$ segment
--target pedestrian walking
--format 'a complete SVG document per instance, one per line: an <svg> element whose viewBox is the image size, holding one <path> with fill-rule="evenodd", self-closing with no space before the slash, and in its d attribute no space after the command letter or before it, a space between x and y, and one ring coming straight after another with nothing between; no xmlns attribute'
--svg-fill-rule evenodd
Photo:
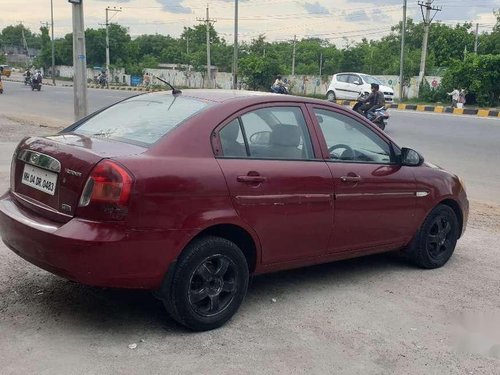
<svg viewBox="0 0 500 375"><path fill-rule="evenodd" d="M143 77L143 83L144 87L149 87L149 86L151 82L151 78L149 74L149 73L146 72Z"/></svg>
<svg viewBox="0 0 500 375"><path fill-rule="evenodd" d="M457 103L459 102L460 96L460 91L457 89L455 89L450 93L447 94L452 97L452 108L457 108Z"/></svg>

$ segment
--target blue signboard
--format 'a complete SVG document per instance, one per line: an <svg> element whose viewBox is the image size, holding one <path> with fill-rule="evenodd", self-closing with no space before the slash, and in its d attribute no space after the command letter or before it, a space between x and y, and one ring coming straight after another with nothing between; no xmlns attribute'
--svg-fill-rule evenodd
<svg viewBox="0 0 500 375"><path fill-rule="evenodd" d="M131 86L139 86L142 82L142 77L137 75L132 75L131 78Z"/></svg>

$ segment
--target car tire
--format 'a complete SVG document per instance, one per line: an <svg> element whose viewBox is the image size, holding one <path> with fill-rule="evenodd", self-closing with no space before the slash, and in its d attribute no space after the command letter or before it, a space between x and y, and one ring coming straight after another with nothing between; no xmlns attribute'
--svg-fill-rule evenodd
<svg viewBox="0 0 500 375"><path fill-rule="evenodd" d="M452 208L446 205L438 205L429 214L407 249L404 251L412 262L416 265L422 268L429 269L439 268L445 265L451 257L455 249L460 232L457 216Z"/></svg>
<svg viewBox="0 0 500 375"><path fill-rule="evenodd" d="M333 91L329 91L327 94L327 100L331 102L335 102L336 100L336 96L334 92Z"/></svg>
<svg viewBox="0 0 500 375"><path fill-rule="evenodd" d="M177 262L173 277L167 286L168 291L160 291L160 297L163 301L167 311L175 321L194 331L205 331L214 329L223 325L236 313L244 299L248 288L249 274L247 261L241 250L232 242L220 237L209 236L196 240L187 246Z"/></svg>

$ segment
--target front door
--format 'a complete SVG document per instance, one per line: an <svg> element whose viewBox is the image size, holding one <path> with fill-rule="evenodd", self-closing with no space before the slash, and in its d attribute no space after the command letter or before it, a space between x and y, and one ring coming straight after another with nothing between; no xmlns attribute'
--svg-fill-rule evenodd
<svg viewBox="0 0 500 375"><path fill-rule="evenodd" d="M312 109L319 130L324 139L323 147L328 159L327 163L332 173L335 192L335 221L329 252L339 252L369 249L387 249L396 248L408 242L414 234L412 231L415 225L416 182L411 168L402 166L396 162L392 143L369 126L341 110L336 112L329 109L316 107Z"/></svg>
<svg viewBox="0 0 500 375"><path fill-rule="evenodd" d="M285 106L259 107L239 114L219 128L219 137L223 154L218 156L218 161L226 179L233 203L240 217L256 231L261 242L263 264L269 264L322 255L327 251L333 220L333 190L330 170L324 161L316 157L315 152L319 153L319 146L316 139L311 140L306 122L305 107L289 104Z"/></svg>

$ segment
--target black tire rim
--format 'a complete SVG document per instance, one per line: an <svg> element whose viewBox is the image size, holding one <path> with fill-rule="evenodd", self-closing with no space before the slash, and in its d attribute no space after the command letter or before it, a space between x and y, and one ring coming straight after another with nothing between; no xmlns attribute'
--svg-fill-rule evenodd
<svg viewBox="0 0 500 375"><path fill-rule="evenodd" d="M237 267L231 259L221 254L211 256L202 261L191 275L188 292L188 298L191 308L198 314L204 317L211 317L221 313L230 305L236 295L239 288Z"/></svg>
<svg viewBox="0 0 500 375"><path fill-rule="evenodd" d="M444 215L438 215L432 222L429 229L427 239L427 249L430 256L435 260L439 260L446 256L453 247L453 232L454 234L452 223L448 217Z"/></svg>

